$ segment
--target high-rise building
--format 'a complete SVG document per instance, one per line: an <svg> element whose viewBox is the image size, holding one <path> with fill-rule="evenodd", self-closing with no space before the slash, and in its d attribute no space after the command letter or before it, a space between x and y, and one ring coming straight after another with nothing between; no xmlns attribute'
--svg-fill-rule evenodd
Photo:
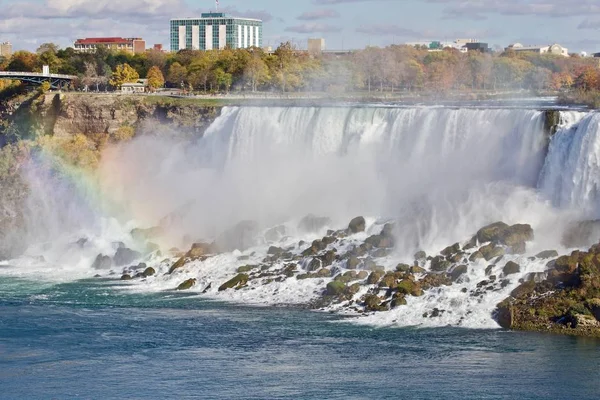
<svg viewBox="0 0 600 400"><path fill-rule="evenodd" d="M79 52L94 53L99 46L104 46L110 50L127 52L135 54L142 53L146 51L146 45L144 39L138 38L106 37L108 38L92 38L78 39L74 44L74 49Z"/></svg>
<svg viewBox="0 0 600 400"><path fill-rule="evenodd" d="M7 58L10 58L12 54L12 44L9 42L2 42L4 43L0 43L0 56Z"/></svg>
<svg viewBox="0 0 600 400"><path fill-rule="evenodd" d="M170 22L170 42L172 51L177 51L185 49L196 50L215 50L227 47L234 49L256 47L262 47L263 24L261 20L255 19L231 17L223 13L203 13L200 18L194 18L172 19Z"/></svg>
<svg viewBox="0 0 600 400"><path fill-rule="evenodd" d="M321 38L309 38L308 40L308 44L307 48L309 55L314 56L319 56L322 54L325 49L325 39Z"/></svg>

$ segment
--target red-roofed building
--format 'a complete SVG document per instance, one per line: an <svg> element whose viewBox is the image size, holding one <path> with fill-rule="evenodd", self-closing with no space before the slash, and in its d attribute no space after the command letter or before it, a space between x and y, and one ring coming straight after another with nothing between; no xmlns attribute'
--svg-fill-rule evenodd
<svg viewBox="0 0 600 400"><path fill-rule="evenodd" d="M135 54L145 52L146 48L146 45L144 40L140 38L130 38L109 37L105 38L91 38L79 39L75 41L74 46L75 50L81 52L91 53L95 52L99 45L114 51L123 51Z"/></svg>

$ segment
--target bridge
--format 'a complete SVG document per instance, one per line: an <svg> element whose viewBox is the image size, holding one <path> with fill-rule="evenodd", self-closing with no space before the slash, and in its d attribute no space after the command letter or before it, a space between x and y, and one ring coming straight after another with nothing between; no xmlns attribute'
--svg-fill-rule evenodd
<svg viewBox="0 0 600 400"><path fill-rule="evenodd" d="M64 86L69 84L72 81L77 78L76 76L56 74L42 73L16 72L0 71L0 79L18 80L36 85L40 85L45 82L49 82L52 89L59 89Z"/></svg>

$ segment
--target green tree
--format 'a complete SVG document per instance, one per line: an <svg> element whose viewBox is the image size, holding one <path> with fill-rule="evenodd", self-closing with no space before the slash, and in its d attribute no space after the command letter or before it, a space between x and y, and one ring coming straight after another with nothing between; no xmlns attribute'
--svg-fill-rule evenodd
<svg viewBox="0 0 600 400"><path fill-rule="evenodd" d="M157 66L152 66L148 72L147 76L148 82L148 86L153 90L155 90L164 86L165 82L164 77L161 71Z"/></svg>
<svg viewBox="0 0 600 400"><path fill-rule="evenodd" d="M109 82L112 86L119 88L125 83L135 82L139 79L139 75L136 70L132 68L129 64L119 64L113 73L111 78Z"/></svg>
<svg viewBox="0 0 600 400"><path fill-rule="evenodd" d="M167 79L168 82L177 87L183 87L187 82L187 76L188 72L186 67L182 65L178 62L174 62L170 67L168 72Z"/></svg>
<svg viewBox="0 0 600 400"><path fill-rule="evenodd" d="M253 54L251 58L248 61L244 70L244 77L247 83L249 84L252 91L256 92L258 86L263 84L269 80L269 71L266 63L262 59L259 54Z"/></svg>

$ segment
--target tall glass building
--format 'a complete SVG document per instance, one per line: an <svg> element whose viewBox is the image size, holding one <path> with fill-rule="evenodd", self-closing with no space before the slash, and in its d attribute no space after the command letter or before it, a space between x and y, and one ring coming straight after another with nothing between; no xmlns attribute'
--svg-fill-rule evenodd
<svg viewBox="0 0 600 400"><path fill-rule="evenodd" d="M233 49L255 47L262 47L262 21L257 19L239 18L231 17L223 13L203 13L200 18L171 19L170 24L170 35L171 51L177 51L185 49L204 50L214 50L229 47Z"/></svg>

